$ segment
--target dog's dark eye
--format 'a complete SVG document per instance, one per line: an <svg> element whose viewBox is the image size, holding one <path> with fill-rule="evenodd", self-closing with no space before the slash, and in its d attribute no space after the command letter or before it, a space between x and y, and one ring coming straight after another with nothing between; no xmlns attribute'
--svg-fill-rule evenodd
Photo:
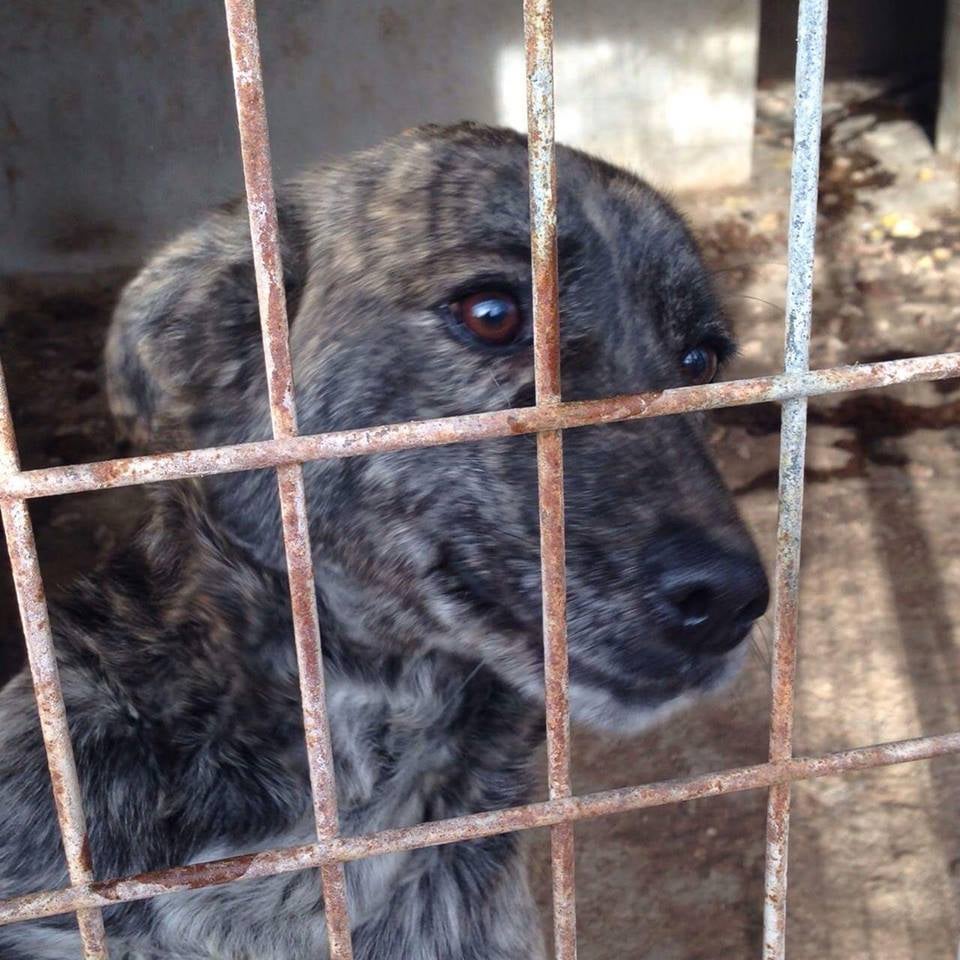
<svg viewBox="0 0 960 960"><path fill-rule="evenodd" d="M685 376L691 384L704 384L713 380L716 375L719 363L719 358L716 350L708 346L700 346L687 351L682 357L681 362Z"/></svg>
<svg viewBox="0 0 960 960"><path fill-rule="evenodd" d="M485 344L497 346L510 344L518 337L522 324L522 316L518 305L514 298L506 293L494 291L482 291L465 297L450 305L459 323L477 339Z"/></svg>

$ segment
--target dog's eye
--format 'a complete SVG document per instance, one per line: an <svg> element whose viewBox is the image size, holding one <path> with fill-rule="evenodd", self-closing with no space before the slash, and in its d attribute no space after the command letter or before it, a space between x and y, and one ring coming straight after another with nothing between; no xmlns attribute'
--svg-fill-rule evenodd
<svg viewBox="0 0 960 960"><path fill-rule="evenodd" d="M460 324L478 340L488 345L499 346L510 344L518 337L522 324L522 316L516 300L508 294L496 291L482 291L465 297L451 304L451 308Z"/></svg>
<svg viewBox="0 0 960 960"><path fill-rule="evenodd" d="M687 351L682 357L681 362L685 376L691 384L704 384L713 380L716 375L719 363L717 351L708 346L700 346Z"/></svg>

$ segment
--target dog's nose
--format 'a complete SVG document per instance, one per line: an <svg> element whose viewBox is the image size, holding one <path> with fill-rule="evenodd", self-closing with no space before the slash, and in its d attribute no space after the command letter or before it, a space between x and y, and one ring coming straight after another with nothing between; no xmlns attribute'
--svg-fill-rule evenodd
<svg viewBox="0 0 960 960"><path fill-rule="evenodd" d="M688 536L680 536L660 545L651 594L668 640L692 653L724 653L734 648L745 638L754 621L765 613L769 599L769 587L764 571L755 558L729 551L701 540L694 541Z"/></svg>

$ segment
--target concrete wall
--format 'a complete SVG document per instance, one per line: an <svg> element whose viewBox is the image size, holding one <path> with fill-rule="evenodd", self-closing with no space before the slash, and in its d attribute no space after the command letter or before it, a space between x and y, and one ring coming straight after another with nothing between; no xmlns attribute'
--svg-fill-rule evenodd
<svg viewBox="0 0 960 960"><path fill-rule="evenodd" d="M937 150L960 161L960 0L949 0L946 22L940 107L936 130Z"/></svg>
<svg viewBox="0 0 960 960"><path fill-rule="evenodd" d="M222 5L216 0L7 0L0 8L0 273L75 270L136 262L143 252L207 206L239 192L241 179ZM520 0L268 0L259 7L274 157L281 177L322 157L365 146L415 123L473 118L525 127ZM557 0L558 133L561 138L628 165L669 187L716 185L740 181L749 175L759 0Z"/></svg>

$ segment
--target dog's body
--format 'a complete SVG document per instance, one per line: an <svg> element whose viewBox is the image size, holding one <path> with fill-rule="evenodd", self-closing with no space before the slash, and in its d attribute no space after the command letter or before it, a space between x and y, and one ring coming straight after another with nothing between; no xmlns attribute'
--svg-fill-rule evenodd
<svg viewBox="0 0 960 960"><path fill-rule="evenodd" d="M305 469L343 833L365 832L523 803L531 794L530 762L542 732L542 681L534 439L518 438L308 465ZM304 842L313 829L273 475L267 471L212 478L155 493L152 516L133 544L73 592L54 618L62 676L98 877L114 876ZM280 211L301 430L313 432L518 405L531 402L526 145L514 133L464 126L420 129L282 190ZM748 537L710 463L694 420L670 419L570 432L565 438L572 711L576 720L633 731L716 685L736 669L750 622L766 607L766 584ZM561 151L559 208L564 394L575 399L680 385L693 360L729 352L729 338L692 240L680 219L658 195L628 175L571 151ZM126 290L107 352L111 399L121 423L148 444L209 445L267 437L269 423L245 211L239 205L214 215L159 255ZM543 952L516 837L507 836L358 862L346 867L356 960L533 960ZM169 896L106 911L113 956L133 960L288 960L325 955L325 933L318 877L308 872ZM22 675L0 692L0 897L67 883L29 684ZM0 927L0 960L65 960L79 953L72 918Z"/></svg>
<svg viewBox="0 0 960 960"><path fill-rule="evenodd" d="M73 591L58 615L60 663L98 876L103 878L309 841L314 836L286 584L281 576L260 571L211 528L190 491L158 501L149 526L96 577ZM534 712L487 670L471 675L463 661L437 651L372 663L347 649L331 627L324 637L330 713L344 833L365 832L520 803L529 788L528 762L540 733ZM357 958L458 957L487 960L538 956L539 926L528 896L514 837L503 837L350 865L349 896ZM137 903L107 912L112 958L287 960L323 956L326 942L318 875L311 871ZM0 897L67 883L29 682L23 675L4 691L0 718L6 749L0 759L0 788L7 812L0 822ZM0 956L5 960L42 960L80 956L71 917L0 928Z"/></svg>

